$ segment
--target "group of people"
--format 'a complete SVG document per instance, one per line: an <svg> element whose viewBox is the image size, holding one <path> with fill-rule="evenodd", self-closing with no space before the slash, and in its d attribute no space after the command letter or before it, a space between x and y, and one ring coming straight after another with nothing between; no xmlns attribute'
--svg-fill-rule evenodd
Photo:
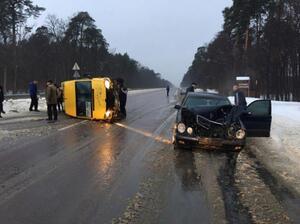
<svg viewBox="0 0 300 224"><path fill-rule="evenodd" d="M233 121L236 122L243 113L245 113L246 110L247 112L247 104L245 94L240 89L238 84L234 84L233 87L234 102L234 106L230 114L229 119L230 120L229 123ZM186 90L186 94L190 92L195 92L195 90L197 86L197 84L193 82L190 87L189 86Z"/></svg>
<svg viewBox="0 0 300 224"><path fill-rule="evenodd" d="M59 112L63 110L63 92L61 87L59 87L55 84L54 84L52 80L48 80L46 86L46 95L47 109L48 119L47 119L49 123L56 122L58 117L58 110Z"/></svg>
<svg viewBox="0 0 300 224"><path fill-rule="evenodd" d="M46 93L45 97L46 97L48 120L49 123L57 121L58 115L57 111L62 111L63 109L63 91L61 87L59 87L55 84L54 84L52 80L48 80L46 84L46 89L45 93ZM38 107L38 86L37 88L38 82L35 80L29 84L29 90L31 101L30 108L29 106L29 111L34 111L39 112Z"/></svg>

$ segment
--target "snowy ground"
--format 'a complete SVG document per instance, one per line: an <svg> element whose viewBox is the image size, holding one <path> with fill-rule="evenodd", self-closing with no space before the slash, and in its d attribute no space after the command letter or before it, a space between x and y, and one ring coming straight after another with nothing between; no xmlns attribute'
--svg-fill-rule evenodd
<svg viewBox="0 0 300 224"><path fill-rule="evenodd" d="M288 102L272 101L272 117L271 138L259 138L249 139L248 145L251 150L269 169L273 171L273 174L285 181L289 187L291 185L291 190L300 195L300 102ZM247 103L249 104L258 99L254 98L247 98ZM233 102L233 96L228 98Z"/></svg>
<svg viewBox="0 0 300 224"><path fill-rule="evenodd" d="M6 112L5 117L11 117L25 115L24 113L29 111L30 104L31 100L29 99L9 99L5 101L4 102L4 109ZM140 90L130 90L128 94L129 95L134 95L139 94L156 91L160 89L142 89ZM44 111L46 110L46 103L45 98L40 98L39 101L39 107L38 105L39 110Z"/></svg>

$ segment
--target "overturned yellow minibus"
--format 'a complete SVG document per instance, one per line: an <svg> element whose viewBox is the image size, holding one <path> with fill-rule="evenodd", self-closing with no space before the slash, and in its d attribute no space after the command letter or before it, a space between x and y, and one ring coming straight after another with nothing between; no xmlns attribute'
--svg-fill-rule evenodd
<svg viewBox="0 0 300 224"><path fill-rule="evenodd" d="M118 87L117 83L113 80L109 78L94 78L90 79L83 79L66 81L62 83L64 100L64 109L66 114L70 116L84 119L97 120L101 120L112 121L119 118L120 110L120 104L118 94Z"/></svg>

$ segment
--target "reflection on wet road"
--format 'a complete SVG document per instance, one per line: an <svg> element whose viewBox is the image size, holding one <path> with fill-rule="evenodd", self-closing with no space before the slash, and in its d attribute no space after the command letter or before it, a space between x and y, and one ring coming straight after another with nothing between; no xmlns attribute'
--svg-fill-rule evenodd
<svg viewBox="0 0 300 224"><path fill-rule="evenodd" d="M60 123L42 136L34 134L40 121L21 124L32 133L14 141L9 147L2 147L0 151L0 223L10 224L85 223L228 223L300 223L299 199L276 181L257 159L247 149L239 153L217 153L198 150L174 150L171 143L171 135L175 116L173 107L175 103L174 97L166 98L164 91L158 91L129 97L127 120L113 125L99 122L83 122L67 118L61 119ZM7 129L12 130L19 125L8 124Z"/></svg>

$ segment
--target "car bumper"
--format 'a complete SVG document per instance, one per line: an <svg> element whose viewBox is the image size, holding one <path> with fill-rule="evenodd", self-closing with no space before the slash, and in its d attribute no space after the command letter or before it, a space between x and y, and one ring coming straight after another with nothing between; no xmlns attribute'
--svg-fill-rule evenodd
<svg viewBox="0 0 300 224"><path fill-rule="evenodd" d="M196 137L184 136L177 134L176 133L174 140L175 144L182 146L180 147L185 147L189 148L191 147L195 148L208 149L242 149L245 145L245 139L240 140L236 139L229 140L229 139L214 138Z"/></svg>

